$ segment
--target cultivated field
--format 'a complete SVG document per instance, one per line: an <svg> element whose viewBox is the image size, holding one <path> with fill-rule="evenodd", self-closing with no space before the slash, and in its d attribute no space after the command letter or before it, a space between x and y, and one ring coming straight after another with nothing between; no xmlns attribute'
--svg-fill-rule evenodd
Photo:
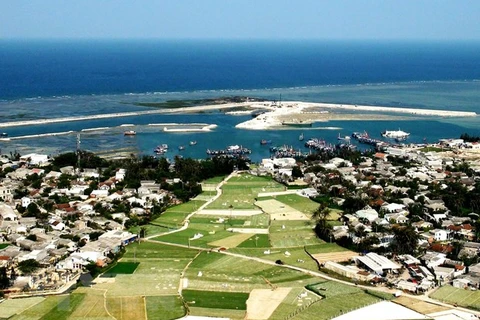
<svg viewBox="0 0 480 320"><path fill-rule="evenodd" d="M305 214L310 217L313 212L319 207L319 204L306 197L303 197L296 194L287 194L285 195L280 195L273 197L278 201L283 203Z"/></svg>
<svg viewBox="0 0 480 320"><path fill-rule="evenodd" d="M406 296L400 296L393 301L396 303L402 305L408 308L423 314L428 314L443 311L450 309L449 308L430 303L428 302L410 298Z"/></svg>
<svg viewBox="0 0 480 320"><path fill-rule="evenodd" d="M309 218L302 212L274 199L269 199L271 200L256 201L255 205L259 207L266 213L270 215L271 220L309 220Z"/></svg>
<svg viewBox="0 0 480 320"><path fill-rule="evenodd" d="M19 314L31 307L40 303L46 299L43 297L31 297L33 298L11 299L6 300L0 304L0 319L6 319L11 317L17 314Z"/></svg>
<svg viewBox="0 0 480 320"><path fill-rule="evenodd" d="M346 250L345 251L326 253L316 253L311 255L320 263L323 263L327 261L340 262L344 261L348 261L353 257L358 256L358 253L352 251Z"/></svg>
<svg viewBox="0 0 480 320"><path fill-rule="evenodd" d="M270 233L270 240L272 247L277 248L302 247L306 245L312 245L325 243L317 237L312 229L313 226L310 220L280 221L276 220L271 222Z"/></svg>
<svg viewBox="0 0 480 320"><path fill-rule="evenodd" d="M274 290L270 289L255 289L250 293L250 297L247 301L247 310L246 319L268 319L281 303L289 293L291 290L291 288L278 288Z"/></svg>
<svg viewBox="0 0 480 320"><path fill-rule="evenodd" d="M446 286L441 287L431 294L430 296L435 299L452 304L456 304L460 306L472 308L480 311L480 291L474 291L457 288L455 288L449 285L444 285Z"/></svg>
<svg viewBox="0 0 480 320"><path fill-rule="evenodd" d="M240 174L242 175L235 176L229 179L222 187L222 194L220 197L207 207L207 209L231 209L256 209L255 203L255 199L260 192L269 192L282 191L286 188L270 178L253 176L248 174Z"/></svg>

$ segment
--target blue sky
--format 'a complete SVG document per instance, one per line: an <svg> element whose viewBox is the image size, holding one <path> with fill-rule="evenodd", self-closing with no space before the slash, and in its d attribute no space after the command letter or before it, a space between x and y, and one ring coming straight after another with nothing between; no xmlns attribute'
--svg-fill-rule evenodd
<svg viewBox="0 0 480 320"><path fill-rule="evenodd" d="M172 39L197 38L260 39L358 39L466 40L471 39L480 40L480 0L289 0L166 0L162 1L136 0L115 1L105 0L47 0L37 1L15 0L0 2L0 38L167 38Z"/></svg>

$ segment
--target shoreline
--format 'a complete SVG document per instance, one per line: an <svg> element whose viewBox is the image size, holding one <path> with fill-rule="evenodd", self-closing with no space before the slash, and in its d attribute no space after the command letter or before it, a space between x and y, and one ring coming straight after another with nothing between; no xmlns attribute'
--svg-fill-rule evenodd
<svg viewBox="0 0 480 320"><path fill-rule="evenodd" d="M260 115L253 119L248 120L237 125L236 128L242 129L259 130L277 129L284 126L284 122L288 122L290 125L299 126L312 124L315 122L327 122L331 120L341 120L345 121L352 120L397 120L399 121L412 120L411 116L402 118L400 114L417 116L452 117L476 117L477 113L464 111L408 108L373 106L355 105L305 102L291 101L284 101L280 106L272 107L270 111ZM350 114L334 113L339 110L344 111L357 111L374 112L370 114ZM399 115L391 115L386 113L395 113Z"/></svg>
<svg viewBox="0 0 480 320"><path fill-rule="evenodd" d="M253 109L265 109L270 110L253 119L244 122L237 125L236 128L260 130L282 125L282 117L291 121L295 115L300 115L307 120L320 121L328 121L333 113L338 110L377 112L377 116L390 117L396 117L384 113L409 114L407 115L446 117L474 117L478 115L475 112L448 110L408 108L377 106L353 105L343 104L321 103L294 101L284 101L279 106L266 102L247 102L210 105L176 108L138 111L79 116L45 119L15 121L0 123L0 128L67 122L124 117L128 117L157 114L193 113L197 112L228 109L240 107L247 107ZM362 118L362 114L338 115L338 117L343 116L345 120L357 120ZM372 120L371 115L367 119Z"/></svg>

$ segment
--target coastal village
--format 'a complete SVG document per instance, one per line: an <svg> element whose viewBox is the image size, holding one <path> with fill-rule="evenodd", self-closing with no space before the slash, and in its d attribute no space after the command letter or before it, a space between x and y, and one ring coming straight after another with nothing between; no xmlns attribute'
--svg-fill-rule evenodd
<svg viewBox="0 0 480 320"><path fill-rule="evenodd" d="M446 139L434 144L406 145L354 157L329 156L321 160L313 158L302 161L292 158L270 158L240 173L258 177L267 176L283 184L285 189L267 196L291 194L316 200L320 206L309 219L315 221L312 232L327 243L335 243L350 250L326 256L307 252L325 275L357 285L370 286L397 297L403 294L426 296L445 286L474 292L480 288L479 229L480 170L479 143L456 139ZM99 168L79 168L67 166L52 170L52 158L39 154L1 156L0 211L0 279L4 296L9 299L66 292L80 283L89 283L110 264L114 264L128 246L147 237L145 228L138 228L132 221L151 216L156 205L173 206L182 202L171 192L160 186L184 182L179 178L162 181L143 180L138 188L127 188L123 183L128 168L116 168L113 172ZM278 214L273 220L288 220L288 213ZM187 242L201 238L205 234L197 233ZM285 265L284 259L276 259L276 265ZM298 257L296 264L300 266L306 261ZM429 314L428 319L444 319ZM228 247L222 246L217 251L228 251ZM270 255L270 248L263 254ZM198 211L193 209L189 217ZM453 309L457 303L449 303ZM329 218L334 211L335 219ZM232 204L229 213L232 219Z"/></svg>

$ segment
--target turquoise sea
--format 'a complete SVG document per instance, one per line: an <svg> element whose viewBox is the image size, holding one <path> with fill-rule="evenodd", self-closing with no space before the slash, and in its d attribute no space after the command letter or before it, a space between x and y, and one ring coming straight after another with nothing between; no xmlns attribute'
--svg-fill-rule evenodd
<svg viewBox="0 0 480 320"><path fill-rule="evenodd" d="M0 118L2 122L144 110L149 108L134 106L135 102L158 102L177 99L186 100L238 95L277 100L291 100L472 111L480 113L480 43L474 43L335 42L213 41L158 41L50 41L20 41L0 42ZM2 129L11 137L70 131L74 133L58 136L38 137L0 142L2 153L17 150L21 153L40 152L51 154L74 150L76 146L76 132L86 129L108 127L97 131L81 132L81 148L96 152L121 149L143 154L152 154L153 147L166 142L172 147L166 156L170 158L177 154L204 159L206 148L215 149L237 144L253 149L252 160L258 160L269 155L268 148L259 144L260 139L269 139L275 145L291 145L297 148L303 148L297 137L302 131L307 137L317 137L335 143L339 133L345 135L364 130L379 138L381 131L401 129L411 133L410 142L435 141L441 138L457 137L464 132L480 136L479 118L430 118L406 121L337 121L316 124L312 130L247 131L233 128L237 123L247 120L250 116L230 116L217 111L212 113L173 115L154 115L13 127ZM218 128L210 133L165 133L158 127L150 127L148 123L184 123L198 122L216 124ZM137 136L124 137L122 124L134 124ZM178 145L186 145L185 151L178 151ZM198 142L196 146L187 145L192 139ZM322 127L334 127L339 129L325 131Z"/></svg>

